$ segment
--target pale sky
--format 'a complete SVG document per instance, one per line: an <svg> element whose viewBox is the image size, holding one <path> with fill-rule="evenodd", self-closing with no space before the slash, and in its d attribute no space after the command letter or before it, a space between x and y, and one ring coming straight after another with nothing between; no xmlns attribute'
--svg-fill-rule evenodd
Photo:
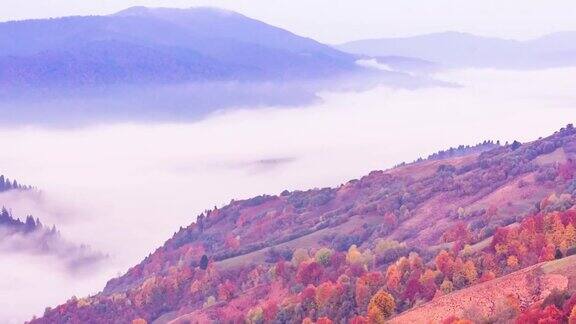
<svg viewBox="0 0 576 324"><path fill-rule="evenodd" d="M301 35L311 37L326 43L339 43L357 39L402 36L451 30L474 33L480 35L522 39L532 38L548 33L557 31L576 30L576 1L572 0L399 0L392 1L388 0L0 0L0 17L1 21L74 15L105 14L112 13L131 6L139 5L161 7L172 7L213 6L229 9L286 29Z"/></svg>

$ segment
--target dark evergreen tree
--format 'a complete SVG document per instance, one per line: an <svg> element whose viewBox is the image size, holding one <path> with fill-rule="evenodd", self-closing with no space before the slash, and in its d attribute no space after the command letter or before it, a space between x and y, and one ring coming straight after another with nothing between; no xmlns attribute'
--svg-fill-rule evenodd
<svg viewBox="0 0 576 324"><path fill-rule="evenodd" d="M2 209L0 213L0 224L7 224L11 222L11 218L10 214L6 208L4 207L2 207Z"/></svg>
<svg viewBox="0 0 576 324"><path fill-rule="evenodd" d="M202 270L206 270L208 266L209 260L206 254L201 257L200 264L201 265L199 265Z"/></svg>
<svg viewBox="0 0 576 324"><path fill-rule="evenodd" d="M5 189L3 190L10 190L12 189L12 185L9 179L7 178L6 177L5 186L4 185Z"/></svg>
<svg viewBox="0 0 576 324"><path fill-rule="evenodd" d="M19 184L16 180L12 180L12 181L3 175L0 175L0 192L2 192L7 191L12 189L25 190L33 190L32 186Z"/></svg>
<svg viewBox="0 0 576 324"><path fill-rule="evenodd" d="M563 258L563 255L561 251L559 250L561 249L556 249L555 254L555 259L559 259Z"/></svg>
<svg viewBox="0 0 576 324"><path fill-rule="evenodd" d="M36 228L36 223L34 219L31 215L29 215L26 217L25 226L25 232L31 232L35 230Z"/></svg>

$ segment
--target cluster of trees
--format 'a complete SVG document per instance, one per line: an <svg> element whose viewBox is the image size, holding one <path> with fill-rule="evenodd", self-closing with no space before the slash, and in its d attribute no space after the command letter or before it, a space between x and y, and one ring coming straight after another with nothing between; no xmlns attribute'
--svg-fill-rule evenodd
<svg viewBox="0 0 576 324"><path fill-rule="evenodd" d="M473 146L467 145L461 145L457 147L452 147L446 150L442 150L436 153L434 153L428 156L427 159L432 160L436 160L466 155L472 153L481 152L489 150L500 146L500 141L486 140ZM508 143L505 144L508 145Z"/></svg>
<svg viewBox="0 0 576 324"><path fill-rule="evenodd" d="M62 314L68 314L68 320L80 322L96 318L112 322L129 322L135 319L151 321L166 312L186 307L202 310L210 310L224 322L240 322L261 323L273 321L296 323L312 321L316 322L349 321L356 323L366 323L371 319L376 320L389 317L395 312L396 304L393 296L385 290L383 273L375 269L375 261L379 254L388 253L388 249L398 249L400 243L382 241L378 249L360 249L353 245L346 251L338 251L325 247L313 250L296 249L289 260L280 258L272 264L243 265L230 269L218 269L212 259L205 267L206 255L202 256L199 266L170 267L164 274L159 270L147 279L125 292L110 292L106 295L71 300L53 311L48 309L44 319L58 321ZM107 309L103 314L98 309Z"/></svg>
<svg viewBox="0 0 576 324"><path fill-rule="evenodd" d="M13 217L11 212L5 207L2 207L0 214L0 227L4 227L2 228L9 233L13 232L28 233L44 228L42 224L38 218L34 219L34 217L30 215L26 217L25 221L22 221L18 218Z"/></svg>
<svg viewBox="0 0 576 324"><path fill-rule="evenodd" d="M521 323L567 323L572 324L576 323L576 294L571 295L564 291L555 290L541 303L536 303L527 308L523 311L516 310L517 315L516 322Z"/></svg>
<svg viewBox="0 0 576 324"><path fill-rule="evenodd" d="M24 220L14 217L11 212L7 208L3 207L0 211L0 243L6 241L11 242L2 248L8 249L10 253L43 254L54 256L66 266L71 268L78 269L85 267L90 267L99 262L107 258L107 256L97 251L93 251L89 246L82 244L79 245L68 241L63 238L59 230L53 224L52 227L43 225L39 219L29 215Z"/></svg>
<svg viewBox="0 0 576 324"><path fill-rule="evenodd" d="M478 153L493 149L500 146L500 141L486 140L475 145L460 145L457 147L451 147L445 150L441 150L430 155L426 158L421 157L411 163L416 163L421 162L427 160L438 160L456 157L462 156L473 153ZM396 167L404 166L408 163L404 162L395 166ZM508 143L505 144L508 146Z"/></svg>
<svg viewBox="0 0 576 324"><path fill-rule="evenodd" d="M16 180L12 180L12 181L4 176L5 175L0 175L0 192L3 192L11 190L29 190L33 188L30 186L23 185L19 184Z"/></svg>

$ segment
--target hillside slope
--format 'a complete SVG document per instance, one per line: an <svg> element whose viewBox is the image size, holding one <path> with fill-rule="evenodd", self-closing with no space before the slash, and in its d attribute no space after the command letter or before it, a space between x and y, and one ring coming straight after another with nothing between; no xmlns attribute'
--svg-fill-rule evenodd
<svg viewBox="0 0 576 324"><path fill-rule="evenodd" d="M402 313L434 298L526 268L528 272L537 263L567 256L576 244L576 210L574 206L575 180L576 130L569 125L551 136L526 144L515 143L503 145L486 142L474 147L462 147L437 154L426 160L404 165L385 171L375 171L358 180L353 180L339 187L282 193L278 196L261 196L231 203L198 216L196 222L180 230L161 247L121 277L110 280L101 294L74 300L47 312L33 323L124 323L137 320L159 323L216 322L278 322L299 323L306 320L328 323L378 321L394 313Z"/></svg>

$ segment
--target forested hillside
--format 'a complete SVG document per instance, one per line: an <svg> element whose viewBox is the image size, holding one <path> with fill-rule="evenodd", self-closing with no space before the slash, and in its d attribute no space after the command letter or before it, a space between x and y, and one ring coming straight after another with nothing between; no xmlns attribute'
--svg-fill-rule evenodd
<svg viewBox="0 0 576 324"><path fill-rule="evenodd" d="M19 254L47 255L58 258L65 266L71 270L77 270L85 266L93 266L107 258L107 256L97 251L92 250L89 246L73 243L66 240L55 226L45 226L39 219L29 215L23 220L14 216L7 208L2 207L0 214L0 253Z"/></svg>
<svg viewBox="0 0 576 324"><path fill-rule="evenodd" d="M5 175L0 175L0 193L5 192L11 190L28 190L33 189L31 186L19 184L16 180L12 180L12 181L4 176Z"/></svg>
<svg viewBox="0 0 576 324"><path fill-rule="evenodd" d="M2 206L0 209L0 253L13 254L45 255L55 257L63 263L69 270L77 270L84 266L93 266L99 262L105 260L107 256L83 244L77 244L66 240L61 234L55 225L48 226L42 223L40 219L31 215L27 215L22 219L16 216L8 206ZM12 191L24 191L34 196L40 193L31 186L19 184L16 180L11 180L0 174L0 193Z"/></svg>
<svg viewBox="0 0 576 324"><path fill-rule="evenodd" d="M576 178L576 129L569 125L552 135L529 143L501 143L486 142L474 147L462 147L439 153L428 158L385 171L375 171L360 179L350 181L338 187L281 193L277 196L264 195L207 211L197 217L194 223L178 231L161 247L121 277L111 279L100 294L79 299L74 298L54 309L47 309L43 317L32 323L189 323L230 322L269 323L379 323L386 318L399 323L426 318L433 313L439 323L502 321L536 322L541 319L556 323L575 316L574 273L570 256L576 252ZM453 302L464 295L470 302ZM498 292L497 299L489 291Z"/></svg>

